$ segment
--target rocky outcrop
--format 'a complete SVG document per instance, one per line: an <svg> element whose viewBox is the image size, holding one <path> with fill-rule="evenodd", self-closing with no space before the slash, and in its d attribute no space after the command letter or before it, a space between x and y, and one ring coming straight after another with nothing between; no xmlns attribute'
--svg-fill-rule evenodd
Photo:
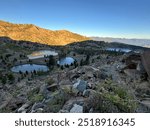
<svg viewBox="0 0 150 130"><path fill-rule="evenodd" d="M146 51L144 52L143 53L141 56L142 58L142 63L150 79L150 51Z"/></svg>
<svg viewBox="0 0 150 130"><path fill-rule="evenodd" d="M83 80L81 80L79 79L73 86L73 88L78 90L79 92L83 93L84 90L87 89L87 82Z"/></svg>
<svg viewBox="0 0 150 130"><path fill-rule="evenodd" d="M143 64L143 60L141 59L143 59L141 55L140 54L132 53L127 55L123 58L122 62L126 63L125 64L125 65L121 70L121 72L124 72L125 74L133 79L137 79L140 80L148 78L146 76L145 66L144 68Z"/></svg>
<svg viewBox="0 0 150 130"><path fill-rule="evenodd" d="M74 104L70 111L70 113L83 113L83 106L82 106L75 104Z"/></svg>

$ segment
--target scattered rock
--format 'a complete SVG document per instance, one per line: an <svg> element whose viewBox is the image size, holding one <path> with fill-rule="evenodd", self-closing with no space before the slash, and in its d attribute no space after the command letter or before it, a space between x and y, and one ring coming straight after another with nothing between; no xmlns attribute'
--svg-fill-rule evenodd
<svg viewBox="0 0 150 130"><path fill-rule="evenodd" d="M70 80L71 79L65 79L67 80L63 80L58 84L62 86L63 85L71 85L72 84Z"/></svg>
<svg viewBox="0 0 150 130"><path fill-rule="evenodd" d="M126 75L133 79L139 79L140 80L141 79L141 75L140 72L135 69L125 69L124 72Z"/></svg>
<svg viewBox="0 0 150 130"><path fill-rule="evenodd" d="M136 69L138 64L136 63L132 63L128 64L125 68L124 66L123 70L128 69Z"/></svg>
<svg viewBox="0 0 150 130"><path fill-rule="evenodd" d="M40 108L44 108L45 105L42 103L36 103L32 106L31 111L31 113L35 112L36 110Z"/></svg>
<svg viewBox="0 0 150 130"><path fill-rule="evenodd" d="M24 99L18 98L14 98L10 100L10 103L9 101L6 107L13 111L14 111L20 107L24 104L25 104L26 101Z"/></svg>
<svg viewBox="0 0 150 130"><path fill-rule="evenodd" d="M139 102L138 105L138 106L136 110L137 113L143 113L143 111L146 113L150 113L150 108L149 108L145 105Z"/></svg>
<svg viewBox="0 0 150 130"><path fill-rule="evenodd" d="M73 74L71 77L72 80L77 79L81 76L78 74Z"/></svg>
<svg viewBox="0 0 150 130"><path fill-rule="evenodd" d="M90 90L88 89L83 91L83 96L85 97L89 97L90 93Z"/></svg>
<svg viewBox="0 0 150 130"><path fill-rule="evenodd" d="M26 113L27 110L31 104L32 103L28 102L24 104L18 109L18 113Z"/></svg>
<svg viewBox="0 0 150 130"><path fill-rule="evenodd" d="M81 97L75 97L77 98L72 98L67 101L62 108L62 110L65 110L70 111L74 104L77 104L83 106L84 102L85 102L85 98Z"/></svg>
<svg viewBox="0 0 150 130"><path fill-rule="evenodd" d="M86 76L89 78L93 78L93 73L91 72L86 72Z"/></svg>
<svg viewBox="0 0 150 130"><path fill-rule="evenodd" d="M89 111L89 113L93 113L93 109L92 107Z"/></svg>
<svg viewBox="0 0 150 130"><path fill-rule="evenodd" d="M148 107L150 110L150 99L148 100L143 100L141 103Z"/></svg>
<svg viewBox="0 0 150 130"><path fill-rule="evenodd" d="M102 69L98 72L97 76L98 75L97 77L100 79L104 80L110 77L110 75L108 71L109 70L103 69Z"/></svg>
<svg viewBox="0 0 150 130"><path fill-rule="evenodd" d="M75 104L74 104L70 111L70 113L83 113L83 106L82 106Z"/></svg>
<svg viewBox="0 0 150 130"><path fill-rule="evenodd" d="M69 111L65 110L60 110L59 113L69 113Z"/></svg>
<svg viewBox="0 0 150 130"><path fill-rule="evenodd" d="M58 85L54 83L54 84L51 85L47 87L47 90L50 91L56 91L54 90L58 89Z"/></svg>
<svg viewBox="0 0 150 130"><path fill-rule="evenodd" d="M136 84L135 93L135 95L141 99L146 98L150 98L150 86L149 82L146 81L141 83Z"/></svg>
<svg viewBox="0 0 150 130"><path fill-rule="evenodd" d="M142 73L146 73L146 72L143 65L141 61L138 63L138 64L136 69Z"/></svg>
<svg viewBox="0 0 150 130"><path fill-rule="evenodd" d="M129 53L126 55L125 56L122 61L122 62L126 63L126 65L133 63L138 63L138 61L141 61L141 55L133 52L134 53Z"/></svg>

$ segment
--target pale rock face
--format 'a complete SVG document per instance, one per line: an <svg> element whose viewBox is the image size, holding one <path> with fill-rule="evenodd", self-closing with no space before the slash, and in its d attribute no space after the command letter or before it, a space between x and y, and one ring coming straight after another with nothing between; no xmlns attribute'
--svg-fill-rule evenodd
<svg viewBox="0 0 150 130"><path fill-rule="evenodd" d="M25 104L21 106L18 110L19 113L23 113L26 112L26 107L27 109L30 105L30 103L25 103Z"/></svg>
<svg viewBox="0 0 150 130"><path fill-rule="evenodd" d="M79 90L77 91L82 92L87 88L87 84L88 85L86 81L78 79L77 81L73 86L73 88Z"/></svg>
<svg viewBox="0 0 150 130"><path fill-rule="evenodd" d="M71 108L70 113L83 113L83 106L82 106L75 104L73 104L75 105Z"/></svg>
<svg viewBox="0 0 150 130"><path fill-rule="evenodd" d="M65 110L60 110L59 113L69 113L69 111Z"/></svg>

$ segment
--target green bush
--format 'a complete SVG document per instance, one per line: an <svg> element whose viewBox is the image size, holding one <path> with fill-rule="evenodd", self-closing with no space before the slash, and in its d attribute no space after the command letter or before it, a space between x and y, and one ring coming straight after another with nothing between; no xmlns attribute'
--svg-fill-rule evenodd
<svg viewBox="0 0 150 130"><path fill-rule="evenodd" d="M47 73L48 72L40 71L36 71L38 72L34 71L34 74L37 74L39 76L46 75Z"/></svg>
<svg viewBox="0 0 150 130"><path fill-rule="evenodd" d="M8 80L13 81L15 80L15 78L13 74L11 73L10 73L7 75L8 79Z"/></svg>
<svg viewBox="0 0 150 130"><path fill-rule="evenodd" d="M118 107L116 108L118 108L120 112L135 112L136 108L137 108L137 104L133 97L134 96L130 96L132 95L128 93L128 92L124 87L120 86L116 83L115 83L111 80L106 80L106 81L102 83L102 84L97 87L98 91L104 90L102 92L102 96L105 97L103 98L109 101L116 106Z"/></svg>
<svg viewBox="0 0 150 130"><path fill-rule="evenodd" d="M45 97L41 94L36 94L32 96L30 100L32 102L39 102L43 100L44 98Z"/></svg>
<svg viewBox="0 0 150 130"><path fill-rule="evenodd" d="M5 76L3 76L1 80L2 84L6 84L7 82L7 77Z"/></svg>
<svg viewBox="0 0 150 130"><path fill-rule="evenodd" d="M51 85L56 82L51 78L50 77L47 81L48 86L49 85Z"/></svg>
<svg viewBox="0 0 150 130"><path fill-rule="evenodd" d="M44 98L44 96L43 95L39 93L40 89L41 88L35 88L33 89L27 93L28 100L32 102L39 102L43 100Z"/></svg>
<svg viewBox="0 0 150 130"><path fill-rule="evenodd" d="M65 103L69 98L69 96L62 90L60 90L55 92L51 95L52 97L52 99L48 102L47 107L47 112L59 112L59 111L63 106Z"/></svg>

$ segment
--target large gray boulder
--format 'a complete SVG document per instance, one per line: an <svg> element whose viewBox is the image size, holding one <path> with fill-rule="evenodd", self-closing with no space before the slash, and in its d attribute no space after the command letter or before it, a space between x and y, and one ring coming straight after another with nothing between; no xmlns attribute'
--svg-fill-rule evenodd
<svg viewBox="0 0 150 130"><path fill-rule="evenodd" d="M75 104L73 104L75 105L71 108L70 113L83 113L83 106L82 106Z"/></svg>
<svg viewBox="0 0 150 130"><path fill-rule="evenodd" d="M78 91L83 93L84 90L86 90L88 85L86 81L82 80L78 79L80 80L76 80L78 81L73 85L73 88L78 90Z"/></svg>

